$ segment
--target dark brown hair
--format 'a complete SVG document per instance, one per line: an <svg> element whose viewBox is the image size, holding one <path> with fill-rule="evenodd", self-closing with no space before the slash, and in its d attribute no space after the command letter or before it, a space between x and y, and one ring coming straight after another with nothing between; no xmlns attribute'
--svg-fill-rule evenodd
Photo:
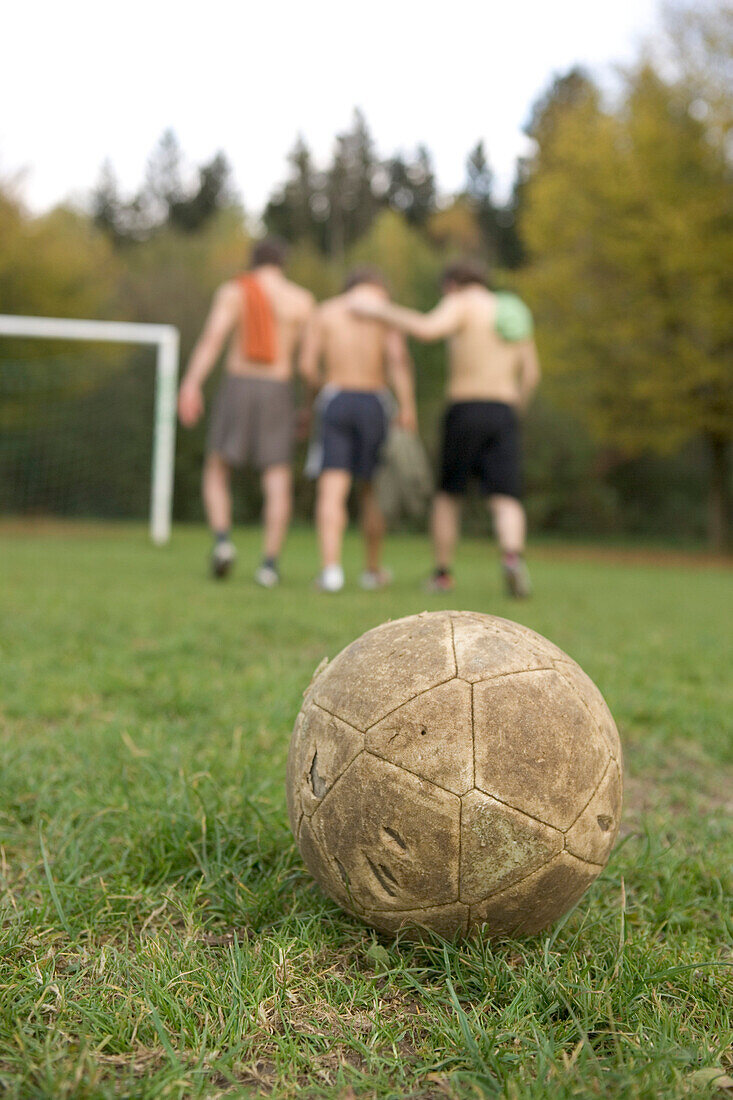
<svg viewBox="0 0 733 1100"><path fill-rule="evenodd" d="M288 252L288 245L283 239L271 236L265 238L257 243L252 250L250 265L252 269L270 264L280 267L284 267Z"/></svg>
<svg viewBox="0 0 733 1100"><path fill-rule="evenodd" d="M485 287L488 283L488 273L483 264L479 261L468 258L464 258L448 263L441 276L441 286L445 287L448 283L461 287L477 284Z"/></svg>
<svg viewBox="0 0 733 1100"><path fill-rule="evenodd" d="M356 286L365 284L378 286L387 289L386 281L383 274L377 267L369 265L363 265L352 269L347 275L344 281L343 290L345 292Z"/></svg>

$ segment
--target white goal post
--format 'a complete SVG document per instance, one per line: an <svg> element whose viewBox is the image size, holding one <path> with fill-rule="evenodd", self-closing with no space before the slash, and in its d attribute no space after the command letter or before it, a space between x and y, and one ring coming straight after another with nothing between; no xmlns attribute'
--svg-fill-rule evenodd
<svg viewBox="0 0 733 1100"><path fill-rule="evenodd" d="M179 332L172 325L10 315L0 314L0 336L25 337L82 341L153 345L157 348L150 521L150 536L156 545L166 544L170 537L172 512L176 421L176 400L179 363Z"/></svg>

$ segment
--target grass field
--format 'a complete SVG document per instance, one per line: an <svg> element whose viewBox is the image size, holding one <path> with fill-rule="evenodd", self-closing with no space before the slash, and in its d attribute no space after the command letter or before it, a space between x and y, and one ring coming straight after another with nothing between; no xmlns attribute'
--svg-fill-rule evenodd
<svg viewBox="0 0 733 1100"><path fill-rule="evenodd" d="M285 555L285 583L274 593L257 590L249 578L258 552L255 532L239 534L240 567L229 583L217 586L205 578L206 536L200 529L177 533L170 548L155 551L138 530L70 530L59 536L10 534L0 540L0 865L3 918L0 984L0 1093L16 1098L282 1096L461 1098L662 1097L713 1095L733 1076L731 894L733 778L730 672L733 577L722 569L567 558L557 548L533 560L537 596L526 604L509 604L500 593L493 553L478 541L464 544L459 563L459 586L450 597L426 597L418 586L429 564L425 540L405 537L390 543L388 557L399 579L388 593L364 594L355 587L358 544L347 543L350 588L335 599L309 591L316 555L311 532L295 532ZM373 624L429 607L470 608L512 617L547 635L576 658L600 686L616 718L626 753L627 795L622 836L607 869L567 920L534 940L411 945L380 939L339 911L311 882L298 857L285 819L284 768L291 727L313 668Z"/></svg>

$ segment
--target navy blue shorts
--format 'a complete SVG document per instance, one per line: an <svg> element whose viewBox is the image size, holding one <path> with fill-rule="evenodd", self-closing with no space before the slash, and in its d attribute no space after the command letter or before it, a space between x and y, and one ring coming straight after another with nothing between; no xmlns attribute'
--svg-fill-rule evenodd
<svg viewBox="0 0 733 1100"><path fill-rule="evenodd" d="M440 486L443 491L456 495L465 493L469 479L478 479L483 495L498 494L520 498L522 493L520 459L520 434L517 414L511 406L501 402L483 401L468 401L451 404L447 409L444 422L443 454Z"/></svg>
<svg viewBox="0 0 733 1100"><path fill-rule="evenodd" d="M379 460L380 451L387 434L387 417L383 401L377 393L369 391L340 391L329 401L323 413L322 429L323 456L321 469L340 469L348 471L356 478L370 480L373 476Z"/></svg>

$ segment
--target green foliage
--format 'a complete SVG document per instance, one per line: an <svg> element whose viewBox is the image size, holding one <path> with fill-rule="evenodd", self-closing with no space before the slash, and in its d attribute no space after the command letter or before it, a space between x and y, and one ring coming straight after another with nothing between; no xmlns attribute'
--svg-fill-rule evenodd
<svg viewBox="0 0 733 1100"><path fill-rule="evenodd" d="M258 535L237 533L241 569L220 587L203 577L208 538L202 530L179 531L166 551L151 549L142 530L91 528L54 539L4 534L0 651L0 889L4 907L0 957L0 1087L7 1098L230 1097L360 1097L497 1096L512 1100L565 1100L603 1096L679 1100L700 1090L704 1072L731 1071L731 832L724 808L733 767L726 722L731 706L726 648L722 647L731 577L722 571L569 559L557 548L533 561L537 596L521 608L504 600L484 542L462 544L456 591L431 605L491 609L545 633L577 659L602 689L621 729L627 772L623 833L609 866L569 918L533 940L415 945L377 937L345 915L315 887L302 865L286 825L284 766L291 729L314 666L377 622L425 609L419 583L430 565L425 538L391 540L387 552L398 579L390 591L365 594L354 585L361 549L353 535L346 543L347 587L336 603L308 589L318 561L311 532L296 532L286 552L283 589L264 593L248 577L259 555Z"/></svg>
<svg viewBox="0 0 733 1100"><path fill-rule="evenodd" d="M646 67L635 74L622 115L608 116L591 94L555 121L549 142L541 151L527 190L524 230L534 260L524 282L548 331L548 368L580 382L590 423L601 435L628 449L650 448L671 450L693 434L728 432L733 411L726 347L731 335L728 299L733 252L730 245L733 213L725 163L706 143L704 131L656 74Z"/></svg>
<svg viewBox="0 0 733 1100"><path fill-rule="evenodd" d="M729 157L716 111L691 93L695 83L685 73L665 78L646 60L626 74L623 100L613 111L602 108L599 93L588 79L576 71L557 83L535 112L530 131L539 145L525 184L522 228L532 261L521 282L536 311L546 366L559 401L576 404L595 435L630 454L643 451L672 452L693 437L703 436L712 450L717 534L722 542L730 516L730 442L733 435L733 380L730 351L733 334L730 306L733 278L733 198ZM716 69L712 61L707 73L708 89ZM719 25L708 11L708 31ZM730 34L730 21L719 26Z"/></svg>
<svg viewBox="0 0 733 1100"><path fill-rule="evenodd" d="M347 267L373 263L382 270L387 278L391 292L397 300L421 309L429 308L436 300L441 259L417 230L409 225L403 216L396 212L387 210L378 215L370 229L349 252L347 259Z"/></svg>
<svg viewBox="0 0 733 1100"><path fill-rule="evenodd" d="M220 211L197 233L189 233L169 226L125 251L123 275L118 290L121 306L125 316L145 321L170 323L179 327L183 357L188 355L198 335L216 288L247 265L251 239L238 208L229 207Z"/></svg>
<svg viewBox="0 0 733 1100"><path fill-rule="evenodd" d="M11 194L0 191L0 310L11 313L71 317L98 317L106 315L113 306L118 269L108 242L81 212L65 207L59 207L40 217L31 217Z"/></svg>
<svg viewBox="0 0 733 1100"><path fill-rule="evenodd" d="M300 239L291 249L288 256L287 269L288 277L312 292L320 302L339 293L343 280L343 272L339 265L324 257L309 239Z"/></svg>
<svg viewBox="0 0 733 1100"><path fill-rule="evenodd" d="M433 214L428 222L428 232L434 243L448 255L476 255L480 253L482 245L482 229L473 203L464 196L459 196L452 202Z"/></svg>

